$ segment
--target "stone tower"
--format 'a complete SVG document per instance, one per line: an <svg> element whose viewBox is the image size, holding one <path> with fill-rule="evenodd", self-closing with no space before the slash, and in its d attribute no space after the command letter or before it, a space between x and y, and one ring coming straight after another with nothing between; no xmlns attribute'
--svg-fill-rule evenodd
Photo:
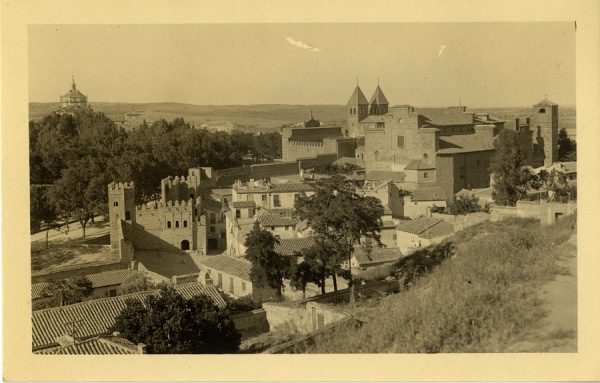
<svg viewBox="0 0 600 383"><path fill-rule="evenodd" d="M347 129L345 133L346 136L354 137L363 136L362 132L360 129L359 122L366 118L368 115L369 104L363 92L357 84L356 88L347 103L348 118L347 119Z"/></svg>
<svg viewBox="0 0 600 383"><path fill-rule="evenodd" d="M378 85L373 95L370 100L370 104L369 115L385 115L388 111L389 102L388 101L378 83Z"/></svg>
<svg viewBox="0 0 600 383"><path fill-rule="evenodd" d="M135 192L134 183L130 182L120 183L114 182L108 185L108 203L110 226L110 230L111 248L114 249L118 248L118 242L122 237L120 221L122 220L130 224L134 224L136 219Z"/></svg>
<svg viewBox="0 0 600 383"><path fill-rule="evenodd" d="M531 124L531 129L533 132L533 160L534 166L546 166L550 165L558 160L558 105L545 98L537 104L533 106Z"/></svg>

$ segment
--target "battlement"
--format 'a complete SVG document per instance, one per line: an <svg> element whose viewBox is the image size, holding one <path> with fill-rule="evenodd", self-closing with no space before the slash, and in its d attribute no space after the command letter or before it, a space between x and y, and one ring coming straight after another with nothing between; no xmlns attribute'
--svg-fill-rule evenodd
<svg viewBox="0 0 600 383"><path fill-rule="evenodd" d="M201 202L201 198L199 197L194 200L193 199L177 201L168 201L167 203L157 202L150 202L144 205L137 206L136 209L138 211L151 211L164 210L168 211L183 210L190 210L194 206L198 206Z"/></svg>
<svg viewBox="0 0 600 383"><path fill-rule="evenodd" d="M183 176L176 176L174 177L170 176L161 180L161 184L166 186L171 187L174 185L177 185L181 183L187 184L188 180L185 175L181 175Z"/></svg>
<svg viewBox="0 0 600 383"><path fill-rule="evenodd" d="M313 147L321 147L323 146L323 142L300 141L293 141L291 140L287 143L291 146Z"/></svg>
<svg viewBox="0 0 600 383"><path fill-rule="evenodd" d="M134 187L134 182L132 181L128 182L113 182L108 185L109 192L111 190L133 189Z"/></svg>

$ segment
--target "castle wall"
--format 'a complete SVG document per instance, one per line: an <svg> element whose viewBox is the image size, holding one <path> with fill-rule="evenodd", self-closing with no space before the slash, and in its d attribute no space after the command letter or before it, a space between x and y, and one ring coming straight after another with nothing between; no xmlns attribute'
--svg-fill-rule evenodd
<svg viewBox="0 0 600 383"><path fill-rule="evenodd" d="M444 190L448 198L449 198L462 189L485 188L490 186L489 179L489 165L494 153L493 150L486 151L465 153L460 153L449 155L438 155L436 158L436 172L437 182Z"/></svg>

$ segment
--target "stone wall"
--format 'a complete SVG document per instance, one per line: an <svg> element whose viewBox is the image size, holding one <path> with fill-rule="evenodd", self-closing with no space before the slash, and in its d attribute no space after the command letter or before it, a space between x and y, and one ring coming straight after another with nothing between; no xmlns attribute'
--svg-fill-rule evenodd
<svg viewBox="0 0 600 383"><path fill-rule="evenodd" d="M264 333L269 332L270 326L265 309L261 308L256 310L236 314L232 315L232 319L237 330L239 330L242 335L242 340Z"/></svg>
<svg viewBox="0 0 600 383"><path fill-rule="evenodd" d="M70 278L74 278L82 275L93 274L108 271L118 270L127 268L128 267L118 260L115 261L91 263L69 267L64 267L54 270L39 272L32 272L31 281L32 284L42 282L46 282L52 280L60 280Z"/></svg>
<svg viewBox="0 0 600 383"><path fill-rule="evenodd" d="M491 220L491 215L483 212L474 213L463 215L453 215L437 213L431 213L431 218L438 218L443 219L448 222L454 225L454 230L455 232L480 223Z"/></svg>

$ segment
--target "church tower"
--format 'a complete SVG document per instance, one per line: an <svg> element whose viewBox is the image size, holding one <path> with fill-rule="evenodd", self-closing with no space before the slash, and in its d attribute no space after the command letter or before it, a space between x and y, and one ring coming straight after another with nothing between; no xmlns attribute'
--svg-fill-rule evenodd
<svg viewBox="0 0 600 383"><path fill-rule="evenodd" d="M533 158L534 166L546 166L550 165L558 160L558 105L545 98L533 107L532 111L531 128L533 132Z"/></svg>
<svg viewBox="0 0 600 383"><path fill-rule="evenodd" d="M387 113L388 109L389 103L378 83L376 90L370 100L370 106L369 115L383 115Z"/></svg>
<svg viewBox="0 0 600 383"><path fill-rule="evenodd" d="M363 136L362 130L360 128L359 122L366 118L368 115L369 104L363 92L357 84L355 89L347 104L347 110L348 114L347 121L347 126L345 134L347 136L354 137Z"/></svg>

